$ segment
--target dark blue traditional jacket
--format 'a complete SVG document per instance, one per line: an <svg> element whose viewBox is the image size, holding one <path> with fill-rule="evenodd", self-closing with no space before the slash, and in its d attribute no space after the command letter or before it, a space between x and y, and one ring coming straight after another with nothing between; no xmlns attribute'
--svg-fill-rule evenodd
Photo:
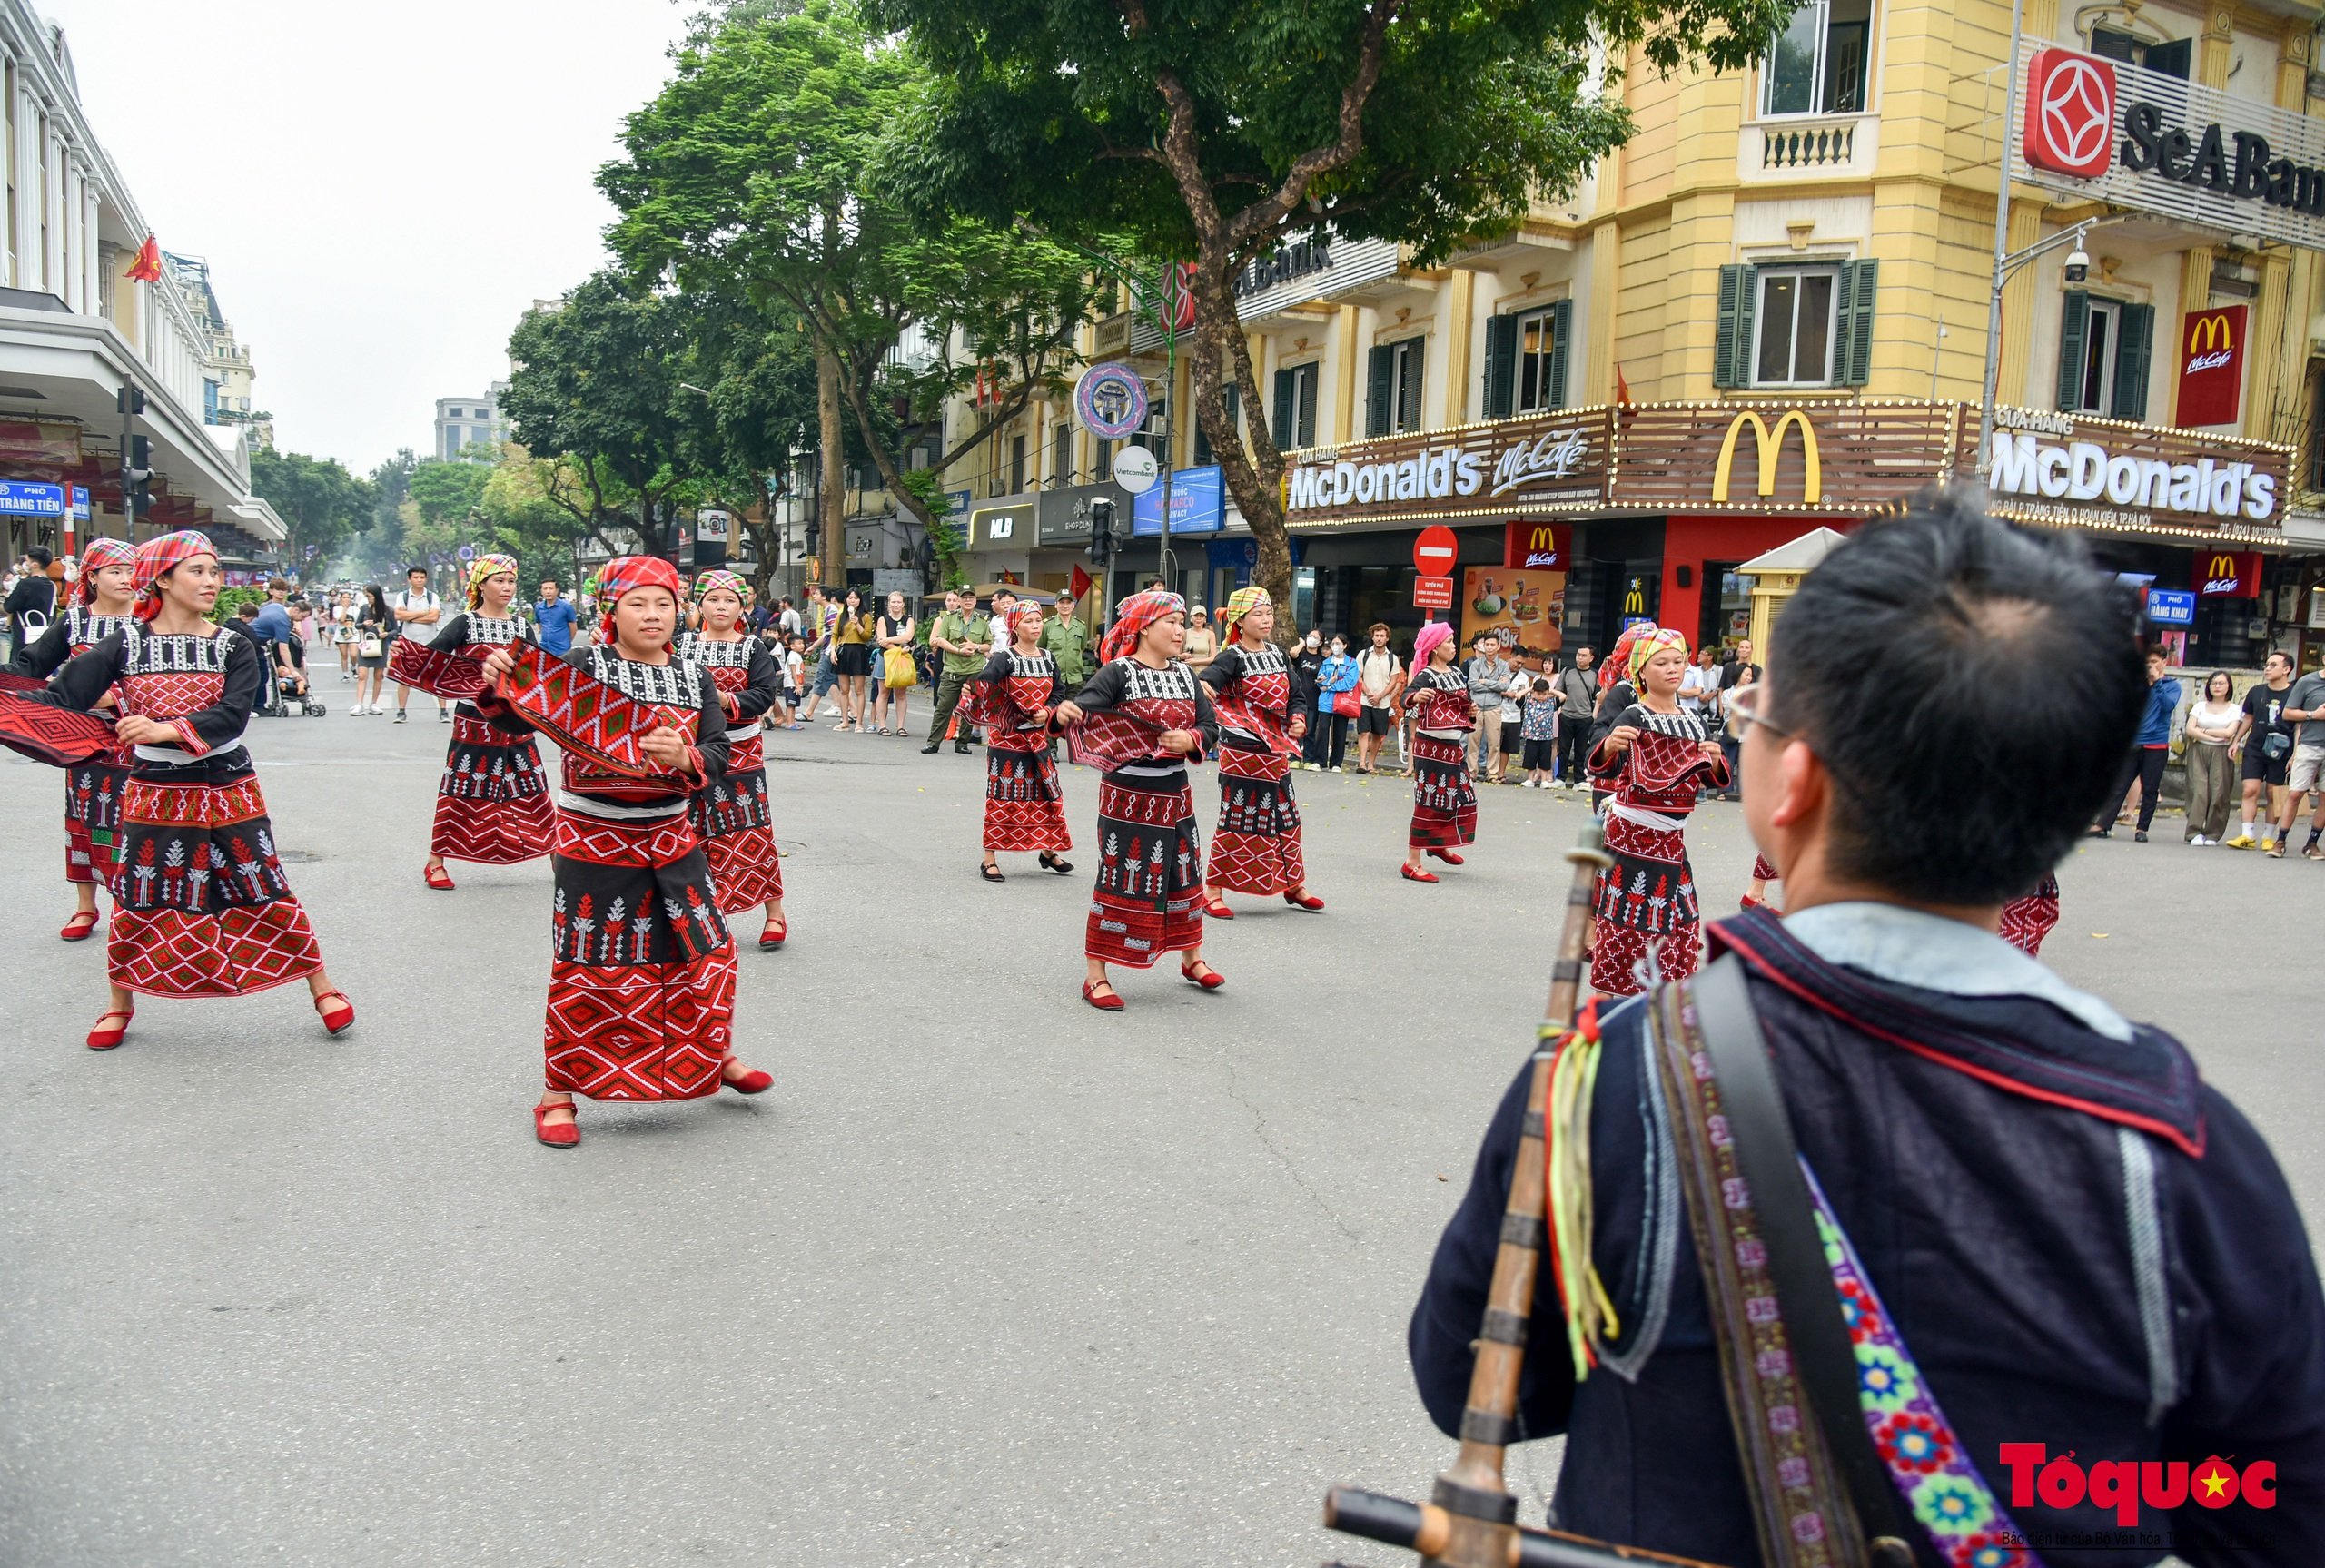
<svg viewBox="0 0 2325 1568"><path fill-rule="evenodd" d="M2172 1553L2199 1568L2325 1566L2325 1300L2300 1214L2268 1147L2231 1103L2202 1083L2183 1047L2156 1030L2129 1026L2029 960L2022 971L1976 943L2000 941L1914 912L1850 904L1796 933L1759 911L1716 926L1710 942L1742 958L1801 1150L1957 1434L2002 1504L2013 1503L2001 1445L2035 1442L2086 1468L2103 1460L2275 1462L2276 1506L2145 1508L2129 1540L2112 1510L2029 1502L2007 1510L2050 1568L2132 1568ZM1672 1169L1671 1119L1653 1063L1645 1008L1636 998L1601 1015L1603 1047L1589 1120L1595 1258L1620 1324L1601 1365L1578 1385L1548 1270L1537 1303L1519 1410L1529 1435L1568 1435L1554 1510L1559 1526L1603 1539L1746 1568L1761 1564L1698 1266ZM1410 1327L1409 1350L1424 1405L1448 1435L1458 1432L1531 1071L1521 1067L1487 1132L1469 1188L1442 1238ZM1846 909L1875 936L1812 951L1804 935L1844 931Z"/></svg>

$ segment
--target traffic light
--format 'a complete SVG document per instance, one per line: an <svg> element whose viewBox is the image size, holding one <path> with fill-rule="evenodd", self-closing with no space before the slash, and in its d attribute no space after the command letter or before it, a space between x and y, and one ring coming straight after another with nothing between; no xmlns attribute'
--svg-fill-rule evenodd
<svg viewBox="0 0 2325 1568"><path fill-rule="evenodd" d="M146 398L142 388L133 385L121 388L116 393L116 408L118 412L130 416L142 415L146 411Z"/></svg>
<svg viewBox="0 0 2325 1568"><path fill-rule="evenodd" d="M1087 558L1103 568L1111 561L1115 550L1115 541L1113 530L1116 508L1113 499L1101 497L1089 501L1091 537L1086 549Z"/></svg>
<svg viewBox="0 0 2325 1568"><path fill-rule="evenodd" d="M151 442L147 437L134 436L129 439L127 461L124 468L124 477L135 509L131 515L142 515L151 508L152 456Z"/></svg>

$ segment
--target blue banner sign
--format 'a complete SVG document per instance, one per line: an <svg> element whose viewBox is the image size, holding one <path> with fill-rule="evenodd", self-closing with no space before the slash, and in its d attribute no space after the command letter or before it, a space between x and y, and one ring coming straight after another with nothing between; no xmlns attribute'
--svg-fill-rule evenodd
<svg viewBox="0 0 2325 1568"><path fill-rule="evenodd" d="M2146 597L2146 615L2152 622L2160 626L2190 626L2194 622L2197 597L2194 592L2149 588Z"/></svg>
<svg viewBox="0 0 2325 1568"><path fill-rule="evenodd" d="M1216 465L1174 471L1169 477L1170 531L1173 537L1215 533L1223 526L1224 497L1222 468ZM1133 498L1133 536L1153 537L1161 534L1164 483L1159 480L1153 488Z"/></svg>

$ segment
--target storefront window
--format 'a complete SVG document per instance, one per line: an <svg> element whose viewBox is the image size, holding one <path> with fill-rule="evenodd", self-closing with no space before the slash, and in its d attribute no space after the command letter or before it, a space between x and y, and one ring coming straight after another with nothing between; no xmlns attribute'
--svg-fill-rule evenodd
<svg viewBox="0 0 2325 1568"><path fill-rule="evenodd" d="M1767 116L1862 113L1865 107L1871 0L1811 0L1797 11L1772 44L1762 70L1762 113Z"/></svg>

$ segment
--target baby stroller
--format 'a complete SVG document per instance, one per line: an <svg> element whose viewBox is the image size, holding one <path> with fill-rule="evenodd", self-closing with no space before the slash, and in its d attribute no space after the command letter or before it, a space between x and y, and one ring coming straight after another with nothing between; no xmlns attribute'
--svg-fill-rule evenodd
<svg viewBox="0 0 2325 1568"><path fill-rule="evenodd" d="M268 716L288 716L295 714L314 717L325 716L328 709L307 691L302 652L295 643L276 642L263 646L273 678L268 685L259 712ZM275 656L277 650L288 650L288 662Z"/></svg>

